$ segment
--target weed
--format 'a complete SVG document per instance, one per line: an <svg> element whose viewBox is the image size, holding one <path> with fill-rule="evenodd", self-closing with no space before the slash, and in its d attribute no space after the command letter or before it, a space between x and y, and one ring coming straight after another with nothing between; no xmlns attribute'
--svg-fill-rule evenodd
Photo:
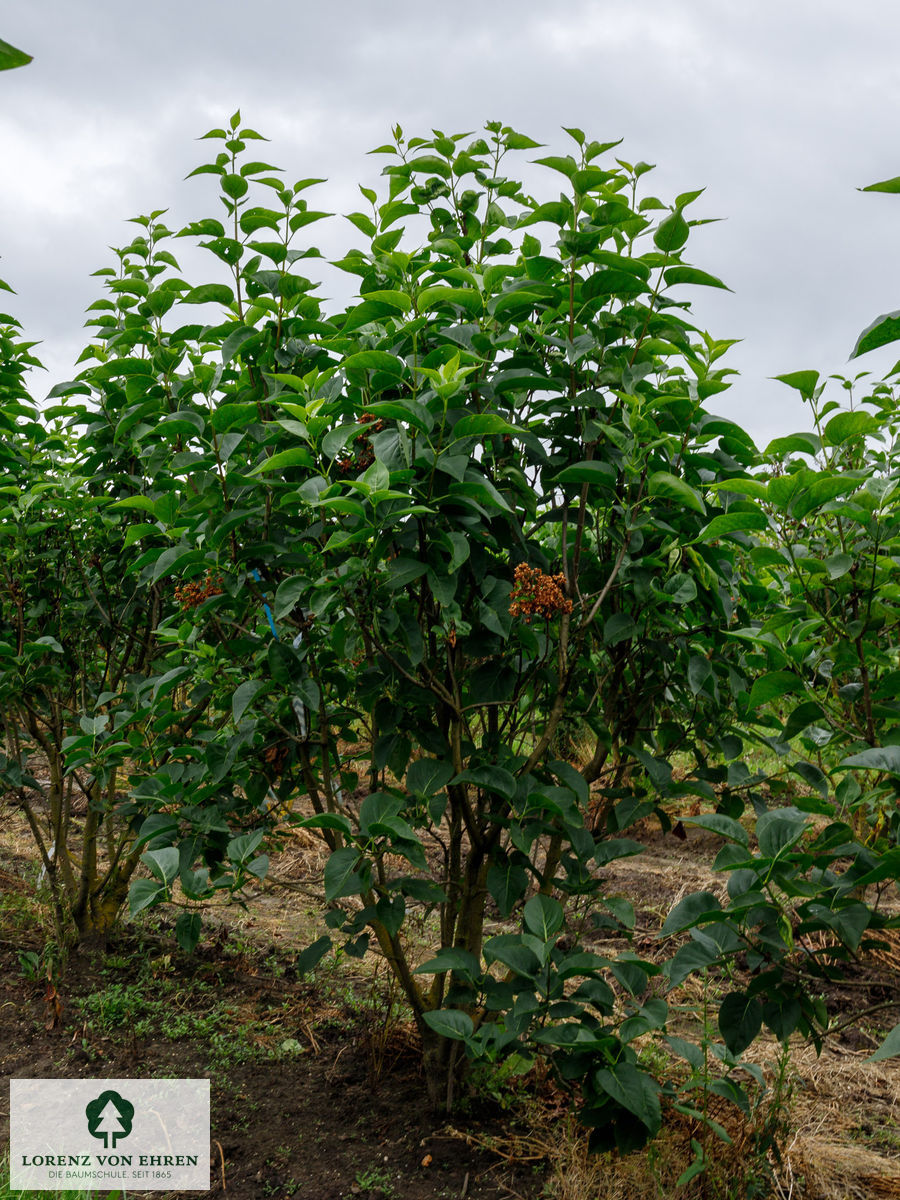
<svg viewBox="0 0 900 1200"><path fill-rule="evenodd" d="M39 977L41 961L41 956L33 951L18 951L18 957L22 974L27 979L34 980Z"/></svg>
<svg viewBox="0 0 900 1200"><path fill-rule="evenodd" d="M171 980L146 977L145 970L140 980L130 983L112 982L102 989L74 1001L74 1005L81 1015L86 1029L106 1036L127 1025L137 1037L161 1036L171 1041L191 1041L207 1046L210 1068L224 1070L259 1057L277 1057L281 1053L296 1053L301 1047L285 1037L285 1030L279 1022L239 1019L224 1002L213 1002L205 1012L186 1008L183 995ZM194 980L191 989L191 998L212 992L209 984ZM261 1043L272 1042L271 1050Z"/></svg>
<svg viewBox="0 0 900 1200"><path fill-rule="evenodd" d="M466 1079L470 1094L461 1100L460 1106L463 1111L469 1111L480 1101L489 1099L505 1112L520 1107L527 1101L530 1091L527 1077L533 1066L533 1060L516 1053L514 1053L498 1062L479 1062L472 1064Z"/></svg>
<svg viewBox="0 0 900 1200"><path fill-rule="evenodd" d="M366 1010L366 1024L365 1045L370 1086L376 1086L384 1071L388 1054L403 1015L404 1007L400 994L400 988L395 976L390 974L386 988L379 978L379 963L372 975L368 991L362 1002Z"/></svg>
<svg viewBox="0 0 900 1200"><path fill-rule="evenodd" d="M134 957L125 955L114 955L110 954L105 959L102 968L103 974L110 974L114 972L127 969L131 967L134 961Z"/></svg>
<svg viewBox="0 0 900 1200"><path fill-rule="evenodd" d="M99 1032L108 1033L124 1025L134 1026L148 1015L152 1002L145 1000L144 990L138 983L128 984L114 983L99 991L89 994L74 1002L85 1020Z"/></svg>
<svg viewBox="0 0 900 1200"><path fill-rule="evenodd" d="M383 1168L369 1168L371 1169L356 1172L355 1181L358 1186L365 1191L380 1190L385 1200L391 1200L394 1195L394 1189L389 1172Z"/></svg>
<svg viewBox="0 0 900 1200"><path fill-rule="evenodd" d="M0 1162L0 1200L90 1200L98 1195L95 1191L69 1190L58 1190L37 1192L30 1190L27 1193L11 1187L9 1180L9 1160L7 1155ZM107 1200L127 1200L126 1194L116 1191L103 1193Z"/></svg>

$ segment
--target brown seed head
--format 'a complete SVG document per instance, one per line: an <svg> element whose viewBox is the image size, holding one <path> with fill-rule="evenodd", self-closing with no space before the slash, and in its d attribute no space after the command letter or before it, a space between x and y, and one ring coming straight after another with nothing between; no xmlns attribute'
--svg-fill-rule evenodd
<svg viewBox="0 0 900 1200"><path fill-rule="evenodd" d="M572 600L565 596L565 578L561 573L550 577L538 568L533 568L521 562L514 570L515 585L510 595L509 613L515 617L523 617L527 624L536 615L549 619L558 614L571 612L573 607Z"/></svg>

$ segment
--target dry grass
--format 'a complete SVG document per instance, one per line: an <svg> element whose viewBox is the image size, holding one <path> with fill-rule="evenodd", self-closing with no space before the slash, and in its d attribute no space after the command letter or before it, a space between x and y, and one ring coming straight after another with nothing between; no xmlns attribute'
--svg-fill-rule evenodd
<svg viewBox="0 0 900 1200"><path fill-rule="evenodd" d="M469 1135L467 1139L511 1163L544 1163L549 1171L544 1193L552 1200L660 1200L677 1197L681 1200L745 1200L755 1179L770 1189L756 1194L794 1200L820 1200L809 1163L797 1144L782 1151L780 1161L768 1158L755 1144L756 1129L733 1116L737 1111L716 1098L715 1117L729 1129L730 1144L711 1133L703 1134L700 1123L670 1110L661 1135L643 1150L625 1155L614 1153L593 1154L588 1148L588 1136L571 1115L559 1116L554 1107L549 1110L534 1106L529 1128L507 1138L481 1138ZM679 1186L679 1180L695 1159L694 1141L703 1141L708 1157L708 1169Z"/></svg>
<svg viewBox="0 0 900 1200"><path fill-rule="evenodd" d="M868 1063L869 1050L856 1052L829 1045L817 1056L813 1047L798 1042L792 1050L780 1095L774 1083L779 1045L772 1039L760 1039L746 1057L764 1069L768 1087L747 1118L722 1097L709 1097L708 1115L727 1130L731 1140L728 1144L700 1123L664 1105L664 1126L660 1136L639 1153L592 1155L586 1134L551 1087L538 1087L538 1096L527 1103L519 1121L503 1136L459 1135L493 1153L501 1163L547 1164L547 1195L555 1200L745 1200L751 1194L778 1200L900 1200L900 1068L896 1060ZM695 1160L695 1142L701 1142L709 1161L708 1170L679 1186L678 1181ZM699 1106L699 1092L691 1098ZM763 1190L752 1191L754 1182Z"/></svg>

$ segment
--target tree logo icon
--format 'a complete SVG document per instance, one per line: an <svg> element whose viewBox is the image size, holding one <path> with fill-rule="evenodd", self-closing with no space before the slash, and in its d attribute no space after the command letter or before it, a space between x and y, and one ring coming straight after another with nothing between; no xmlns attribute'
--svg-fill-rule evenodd
<svg viewBox="0 0 900 1200"><path fill-rule="evenodd" d="M88 1130L92 1136L103 1139L105 1149L114 1149L118 1140L125 1138L131 1133L134 1107L129 1101L113 1090L106 1090L87 1105L85 1111L88 1123Z"/></svg>

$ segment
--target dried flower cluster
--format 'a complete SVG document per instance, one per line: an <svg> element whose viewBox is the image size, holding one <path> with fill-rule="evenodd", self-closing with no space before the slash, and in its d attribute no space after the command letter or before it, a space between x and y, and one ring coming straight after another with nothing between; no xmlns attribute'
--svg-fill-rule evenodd
<svg viewBox="0 0 900 1200"><path fill-rule="evenodd" d="M193 580L176 587L174 591L175 600L185 609L195 608L212 596L223 594L223 580L221 575L214 576L208 571L201 580Z"/></svg>
<svg viewBox="0 0 900 1200"><path fill-rule="evenodd" d="M527 623L535 614L549 619L558 614L571 612L573 607L572 601L564 595L565 579L561 573L550 577L538 568L533 568L521 562L514 570L515 585L510 595L509 613L515 617L523 616Z"/></svg>
<svg viewBox="0 0 900 1200"><path fill-rule="evenodd" d="M267 747L263 752L262 757L266 764L271 767L276 774L280 774L288 757L288 747L284 744L274 744Z"/></svg>
<svg viewBox="0 0 900 1200"><path fill-rule="evenodd" d="M371 426L367 432L358 434L354 440L355 449L353 454L345 454L336 460L336 464L340 472L345 475L355 471L366 470L374 461L374 454L369 438L369 433L379 433L385 428L385 422L371 413L364 413L358 417L360 423Z"/></svg>

